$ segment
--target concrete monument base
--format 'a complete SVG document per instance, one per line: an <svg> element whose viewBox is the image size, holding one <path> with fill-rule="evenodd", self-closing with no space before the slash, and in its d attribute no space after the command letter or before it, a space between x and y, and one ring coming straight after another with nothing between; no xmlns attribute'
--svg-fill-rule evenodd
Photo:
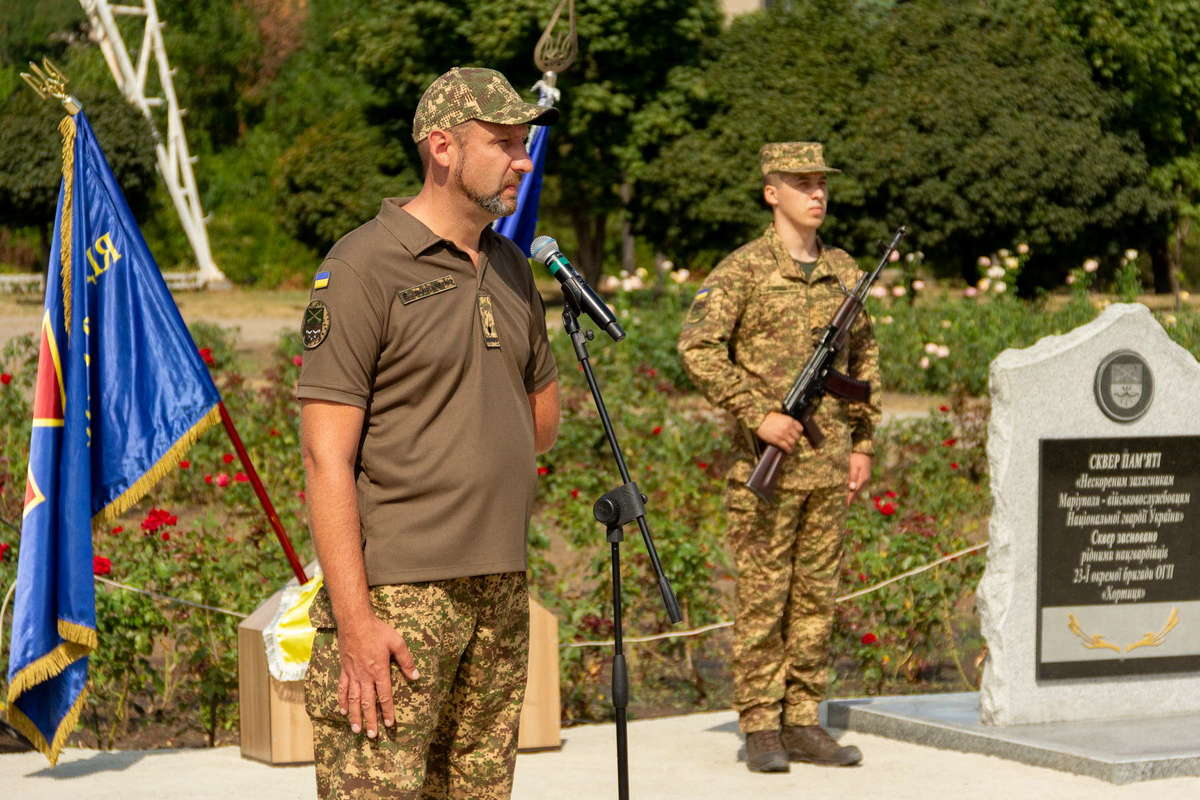
<svg viewBox="0 0 1200 800"><path fill-rule="evenodd" d="M1117 785L1167 777L1200 776L1200 713L1097 721L1048 723L999 726L980 723L980 698L977 692L960 693L862 698L826 701L821 707L821 723L833 728L857 731L944 749L989 755L1027 764L1094 777Z"/></svg>

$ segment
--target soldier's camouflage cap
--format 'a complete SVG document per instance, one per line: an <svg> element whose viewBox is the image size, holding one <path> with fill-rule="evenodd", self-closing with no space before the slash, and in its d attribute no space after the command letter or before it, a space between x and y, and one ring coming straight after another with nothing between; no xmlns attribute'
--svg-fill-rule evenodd
<svg viewBox="0 0 1200 800"><path fill-rule="evenodd" d="M471 119L502 124L528 124L550 125L557 121L560 112L555 108L525 102L501 73L492 69L455 67L434 80L425 91L414 114L412 135L414 142L421 142L433 129L446 129Z"/></svg>
<svg viewBox="0 0 1200 800"><path fill-rule="evenodd" d="M823 145L815 142L785 142L781 143L769 143L762 146L760 153L761 170L764 176L773 172L794 173L838 173L842 171L826 165L823 156Z"/></svg>

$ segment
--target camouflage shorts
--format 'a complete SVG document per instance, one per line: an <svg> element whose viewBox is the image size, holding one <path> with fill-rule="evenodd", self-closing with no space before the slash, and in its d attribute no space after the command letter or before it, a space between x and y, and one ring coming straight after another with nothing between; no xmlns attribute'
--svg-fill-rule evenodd
<svg viewBox="0 0 1200 800"><path fill-rule="evenodd" d="M322 798L441 800L499 800L510 797L516 752L518 723L525 689L528 641L528 599L525 573L507 573L372 588L370 595L374 612L404 635L421 677L409 683L392 663L396 721L390 729L382 725L375 740L352 732L347 719L337 711L337 688L341 667L336 634L324 589L316 598L311 616L318 630L306 679L306 707L313 724L318 795Z"/></svg>

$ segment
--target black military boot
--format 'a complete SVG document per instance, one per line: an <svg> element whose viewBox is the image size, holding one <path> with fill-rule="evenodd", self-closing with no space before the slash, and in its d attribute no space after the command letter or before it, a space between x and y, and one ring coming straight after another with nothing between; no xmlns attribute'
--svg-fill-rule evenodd
<svg viewBox="0 0 1200 800"><path fill-rule="evenodd" d="M796 762L805 762L824 765L849 766L859 764L862 759L862 752L855 746L842 746L818 725L806 726L795 726L783 725L780 737L789 759Z"/></svg>
<svg viewBox="0 0 1200 800"><path fill-rule="evenodd" d="M747 766L751 772L788 772L790 768L787 754L782 743L779 730L749 732L746 736Z"/></svg>

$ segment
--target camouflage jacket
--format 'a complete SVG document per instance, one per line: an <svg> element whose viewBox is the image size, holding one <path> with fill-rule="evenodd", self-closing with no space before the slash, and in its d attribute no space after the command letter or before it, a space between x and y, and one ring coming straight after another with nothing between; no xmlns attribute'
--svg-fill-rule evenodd
<svg viewBox="0 0 1200 800"><path fill-rule="evenodd" d="M734 415L743 432L736 445L738 458L727 477L740 482L748 480L755 458L753 434L768 412L782 410L782 401L813 352L818 335L830 321L848 291L852 291L862 272L845 250L824 247L810 277L794 262L771 224L762 236L733 252L714 269L695 296L677 345L688 373L710 401ZM851 332L848 345L835 363L835 369L872 385L872 403L856 405L827 396L813 418L828 438L818 452L803 439L785 460L777 485L784 489L800 490L839 485L845 481L850 452L873 454L872 436L880 418L878 350L867 315L861 314Z"/></svg>

